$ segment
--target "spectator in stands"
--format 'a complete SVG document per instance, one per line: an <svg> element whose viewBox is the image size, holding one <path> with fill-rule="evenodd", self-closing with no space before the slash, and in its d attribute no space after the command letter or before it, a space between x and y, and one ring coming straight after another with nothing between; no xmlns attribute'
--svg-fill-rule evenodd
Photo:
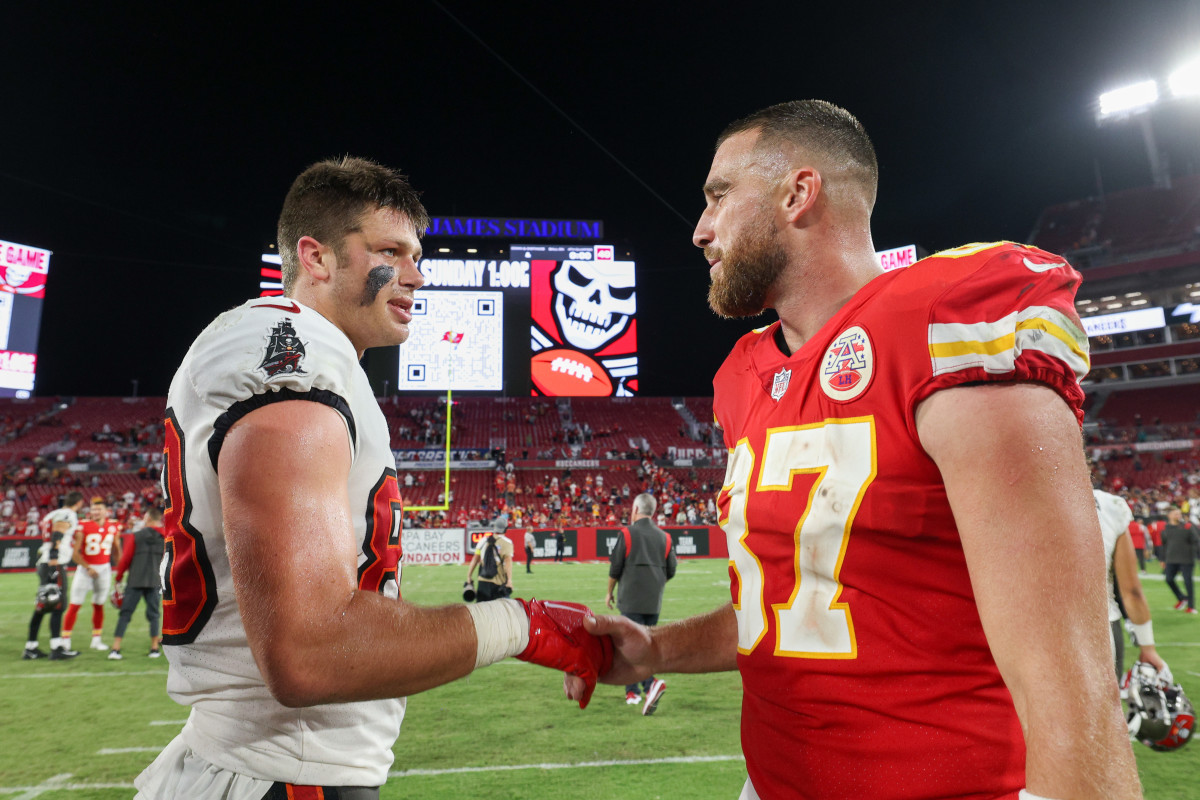
<svg viewBox="0 0 1200 800"><path fill-rule="evenodd" d="M1197 555L1200 551L1200 537L1195 526L1188 522L1184 522L1181 510L1175 506L1168 510L1166 525L1163 527L1162 536L1165 563L1164 578L1168 586L1177 599L1174 609L1190 614L1198 613L1195 606L1194 567ZM1185 590L1181 592L1176 583L1176 576L1182 576Z"/></svg>

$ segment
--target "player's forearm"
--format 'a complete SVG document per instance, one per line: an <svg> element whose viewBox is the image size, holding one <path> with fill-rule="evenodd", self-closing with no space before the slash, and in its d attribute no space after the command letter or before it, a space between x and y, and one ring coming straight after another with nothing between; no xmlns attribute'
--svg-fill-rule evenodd
<svg viewBox="0 0 1200 800"><path fill-rule="evenodd" d="M294 614L257 625L248 619L247 634L254 628L259 635L251 635L251 646L274 697L286 706L301 707L333 702L349 702L407 696L456 680L470 673L475 665L477 646L474 628L466 606L424 608L356 589L343 607L303 614Z"/></svg>
<svg viewBox="0 0 1200 800"><path fill-rule="evenodd" d="M706 614L697 616L651 629L654 672L697 673L727 671L737 669L737 624L731 603Z"/></svg>
<svg viewBox="0 0 1200 800"><path fill-rule="evenodd" d="M1043 686L1039 693L1052 691L1063 696L1070 694L1074 699L1073 708L1055 708L1037 701L1027 705L1023 723L1026 741L1026 787L1035 794L1051 798L1079 798L1083 800L1139 800L1142 796L1124 722L1120 712L1116 683L1111 677L1111 661L1105 665L1103 686L1086 687L1070 680L1067 676L1057 676L1053 686Z"/></svg>
<svg viewBox="0 0 1200 800"><path fill-rule="evenodd" d="M1130 622L1137 624L1143 624L1152 620L1146 597L1139 587L1133 590L1121 592L1124 606Z"/></svg>

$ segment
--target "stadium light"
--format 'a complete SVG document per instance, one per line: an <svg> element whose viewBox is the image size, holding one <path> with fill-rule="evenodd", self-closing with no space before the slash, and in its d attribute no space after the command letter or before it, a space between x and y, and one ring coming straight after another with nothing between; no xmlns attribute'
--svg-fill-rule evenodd
<svg viewBox="0 0 1200 800"><path fill-rule="evenodd" d="M1129 115L1142 111L1147 110L1158 101L1159 95L1157 82L1153 80L1148 80L1109 91L1101 94L1099 98L1100 109L1099 116L1101 120L1120 115Z"/></svg>
<svg viewBox="0 0 1200 800"><path fill-rule="evenodd" d="M1179 98L1200 96L1200 57L1175 70L1168 78L1168 84L1174 97Z"/></svg>

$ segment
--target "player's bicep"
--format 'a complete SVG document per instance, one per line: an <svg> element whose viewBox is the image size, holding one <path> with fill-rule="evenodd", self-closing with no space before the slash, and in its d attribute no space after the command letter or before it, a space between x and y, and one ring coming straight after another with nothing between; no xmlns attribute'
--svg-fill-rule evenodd
<svg viewBox="0 0 1200 800"><path fill-rule="evenodd" d="M245 628L257 656L262 646L286 644L315 630L337 609L349 602L355 588L357 559L346 483L352 459L345 424L335 409L305 400L273 403L247 414L232 427L225 438L218 462L225 534L232 573Z"/></svg>
<svg viewBox="0 0 1200 800"><path fill-rule="evenodd" d="M918 432L923 446L941 471L964 551L981 619L995 659L1020 711L1029 709L1031 683L1051 673L1076 680L1099 654L1105 661L1107 648L1104 555L1078 427L1073 412L1051 388L1034 384L995 384L946 389L931 396L917 409Z"/></svg>

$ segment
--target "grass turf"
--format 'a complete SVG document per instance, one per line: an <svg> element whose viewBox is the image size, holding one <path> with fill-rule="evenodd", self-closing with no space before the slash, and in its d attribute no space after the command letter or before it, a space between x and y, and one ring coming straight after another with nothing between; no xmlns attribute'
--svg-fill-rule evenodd
<svg viewBox="0 0 1200 800"><path fill-rule="evenodd" d="M625 705L622 687L601 686L585 712L563 698L558 674L511 660L411 699L384 798L611 798L736 798L746 774L739 747L740 682L737 673L665 676L669 687L655 716L641 717L638 708ZM187 712L164 694L166 659L147 659L148 640L144 620L136 615L126 635L125 661L108 661L103 653L86 650L71 662L20 661L36 585L33 574L0 575L0 795L37 797L43 800L131 798L131 780L180 729ZM1161 580L1145 578L1161 652L1194 699L1200 699L1200 619L1172 611L1173 598ZM606 582L606 564L542 563L516 575L518 595L586 602L600 611ZM677 578L667 586L663 622L709 610L729 598L725 561L683 560ZM1174 753L1158 753L1134 744L1147 798L1172 800L1196 797L1193 781L1200 772L1200 747L1193 745ZM415 567L404 570L403 594L420 605L459 602L463 571L460 567ZM82 610L75 647L87 645L91 610ZM117 612L106 610L105 639L110 643ZM45 650L48 624L43 622L42 645Z"/></svg>

